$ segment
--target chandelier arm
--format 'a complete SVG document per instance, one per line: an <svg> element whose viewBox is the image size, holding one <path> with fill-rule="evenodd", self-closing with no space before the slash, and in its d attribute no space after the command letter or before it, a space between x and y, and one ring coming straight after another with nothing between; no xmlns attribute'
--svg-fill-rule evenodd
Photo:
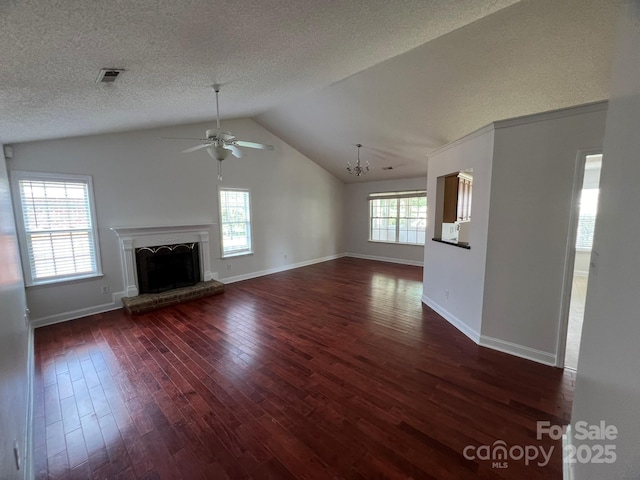
<svg viewBox="0 0 640 480"><path fill-rule="evenodd" d="M353 168L349 161L347 161L346 169L348 173L358 176L364 175L369 172L370 169L368 160L364 167L362 166L360 158L360 149L363 145L359 143L355 145L358 149L357 154L357 161L355 166Z"/></svg>

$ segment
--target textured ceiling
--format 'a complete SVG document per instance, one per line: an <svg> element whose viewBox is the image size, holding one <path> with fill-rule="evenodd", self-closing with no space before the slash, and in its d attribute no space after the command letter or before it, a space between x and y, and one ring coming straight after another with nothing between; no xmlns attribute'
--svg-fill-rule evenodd
<svg viewBox="0 0 640 480"><path fill-rule="evenodd" d="M494 121L607 99L617 10L616 1L588 0L526 0L327 87L283 104L257 117L258 122L346 182L402 178L426 174L428 152ZM356 142L372 148L362 149L361 158L370 160L372 172L365 177L351 177L344 169L347 160L354 161L357 155ZM383 171L384 166L393 166L393 170Z"/></svg>
<svg viewBox="0 0 640 480"><path fill-rule="evenodd" d="M0 138L0 142L9 143L208 120L214 118L214 98L208 84L223 83L222 111L224 118L253 116L285 101L341 79L465 25L512 3L516 0L344 0L179 0L81 1L75 0L9 0L0 2ZM102 67L127 69L115 85L107 86L93 83Z"/></svg>
<svg viewBox="0 0 640 480"><path fill-rule="evenodd" d="M407 177L426 173L426 152L494 120L584 103L607 98L616 1L594 0L382 0L228 0L138 1L12 0L0 2L0 144L213 120L215 103L209 84L224 83L220 105L224 118L255 116L264 126L345 181ZM355 159L357 142L363 143L362 159L370 159L374 171L358 180L345 174L344 162ZM113 86L94 83L101 67L126 68L125 72ZM394 170L381 171L390 164Z"/></svg>

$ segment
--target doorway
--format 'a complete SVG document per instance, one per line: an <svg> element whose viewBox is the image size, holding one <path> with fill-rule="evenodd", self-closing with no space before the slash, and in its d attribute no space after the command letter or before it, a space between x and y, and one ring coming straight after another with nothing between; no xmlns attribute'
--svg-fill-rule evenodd
<svg viewBox="0 0 640 480"><path fill-rule="evenodd" d="M591 261L592 246L597 214L600 175L603 157L601 153L584 155L580 156L584 159L584 171L581 182L582 186L577 197L577 221L571 224L576 225L575 240L572 246L574 253L573 271L570 279L571 283L566 328L566 334L563 367L576 370L578 365L580 344Z"/></svg>

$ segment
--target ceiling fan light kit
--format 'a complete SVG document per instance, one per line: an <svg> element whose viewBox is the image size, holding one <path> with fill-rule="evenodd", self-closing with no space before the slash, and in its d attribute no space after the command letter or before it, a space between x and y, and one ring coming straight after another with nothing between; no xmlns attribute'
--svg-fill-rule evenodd
<svg viewBox="0 0 640 480"><path fill-rule="evenodd" d="M203 143L183 150L182 153L191 153L202 149L206 149L207 153L214 159L218 161L218 180L222 181L222 163L230 154L240 159L244 156L239 147L266 150L274 150L274 146L270 145L238 140L230 132L221 132L219 106L219 97L220 85L215 83L212 87L216 95L216 110L217 116L216 129L209 129L205 131L205 138L197 139ZM171 138L169 139L192 140L191 138Z"/></svg>
<svg viewBox="0 0 640 480"><path fill-rule="evenodd" d="M360 149L363 145L358 143L356 145L357 149L358 147L357 162L354 168L348 160L347 163L346 169L348 173L358 176L366 175L370 170L370 166L368 160L364 168L361 164L360 157Z"/></svg>

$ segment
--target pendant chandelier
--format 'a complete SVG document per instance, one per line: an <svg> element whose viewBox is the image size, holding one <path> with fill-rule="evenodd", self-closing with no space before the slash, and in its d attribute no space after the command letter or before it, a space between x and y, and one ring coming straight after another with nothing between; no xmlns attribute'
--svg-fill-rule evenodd
<svg viewBox="0 0 640 480"><path fill-rule="evenodd" d="M362 144L356 144L358 150L356 167L352 167L350 162L348 160L347 163L346 170L351 174L358 176L364 175L369 172L370 167L368 160L365 166L361 166L360 155L360 149L362 146Z"/></svg>

